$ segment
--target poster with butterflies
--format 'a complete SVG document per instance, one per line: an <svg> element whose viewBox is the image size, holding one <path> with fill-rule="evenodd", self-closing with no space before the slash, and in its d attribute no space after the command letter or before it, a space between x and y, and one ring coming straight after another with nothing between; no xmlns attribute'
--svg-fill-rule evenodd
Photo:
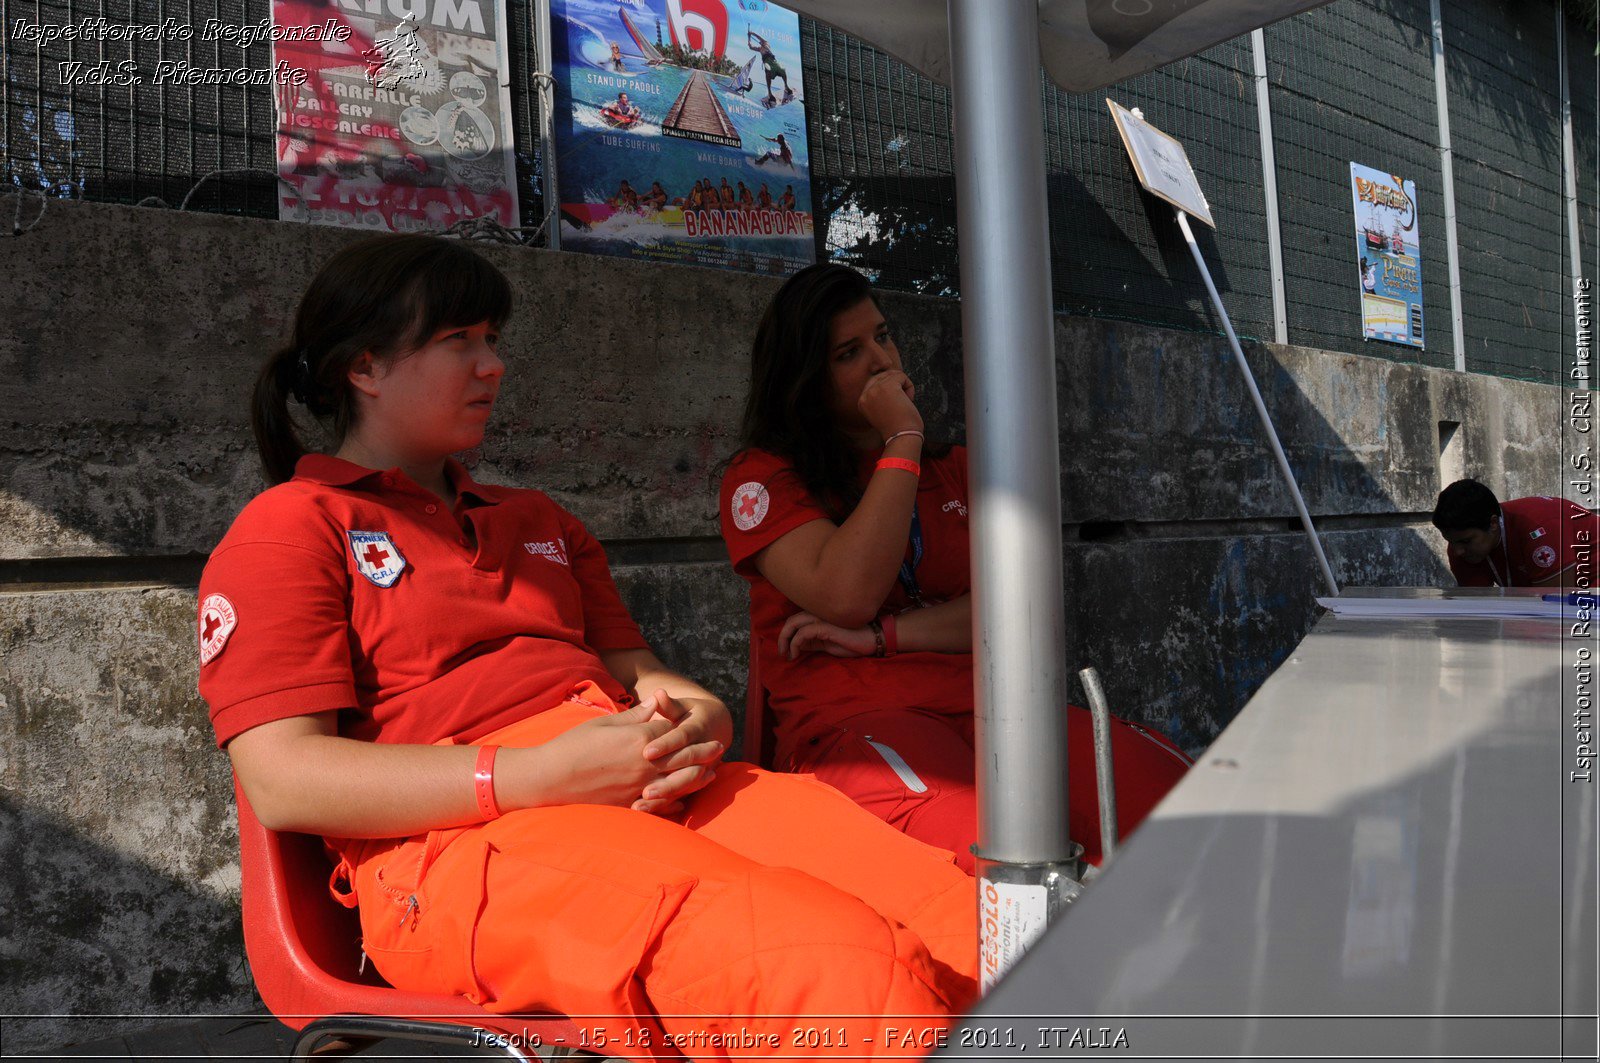
<svg viewBox="0 0 1600 1063"><path fill-rule="evenodd" d="M303 84L280 85L277 102L279 218L386 231L440 231L468 218L487 217L509 228L520 225L512 137L505 0L407 0L405 4L375 0L273 0L273 59L307 71Z"/></svg>

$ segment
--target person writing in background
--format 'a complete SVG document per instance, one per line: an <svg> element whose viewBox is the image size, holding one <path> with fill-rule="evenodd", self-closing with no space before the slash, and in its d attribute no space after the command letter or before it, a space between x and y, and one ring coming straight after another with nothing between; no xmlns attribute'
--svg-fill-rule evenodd
<svg viewBox="0 0 1600 1063"><path fill-rule="evenodd" d="M1590 588L1595 586L1595 549L1600 530L1600 515L1565 499L1549 496L1522 497L1501 503L1487 486L1473 479L1461 479L1449 485L1439 494L1431 520L1446 540L1448 564L1459 586L1537 586Z"/></svg>

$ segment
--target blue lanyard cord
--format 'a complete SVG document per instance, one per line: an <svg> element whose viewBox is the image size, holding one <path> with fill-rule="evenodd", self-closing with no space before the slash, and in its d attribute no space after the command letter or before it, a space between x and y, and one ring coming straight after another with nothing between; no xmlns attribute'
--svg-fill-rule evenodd
<svg viewBox="0 0 1600 1063"><path fill-rule="evenodd" d="M924 607L924 603L915 574L924 553L923 540L918 509L914 503L910 536L912 555L910 560L902 562L899 572L898 579L908 599L917 607Z"/></svg>

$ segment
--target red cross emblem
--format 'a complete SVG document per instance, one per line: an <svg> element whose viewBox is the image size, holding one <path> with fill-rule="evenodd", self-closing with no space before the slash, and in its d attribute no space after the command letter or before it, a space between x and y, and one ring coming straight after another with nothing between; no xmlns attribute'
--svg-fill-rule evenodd
<svg viewBox="0 0 1600 1063"><path fill-rule="evenodd" d="M770 505L770 495L763 484L752 481L741 485L732 494L732 518L737 528L742 531L750 531L764 520Z"/></svg>
<svg viewBox="0 0 1600 1063"><path fill-rule="evenodd" d="M407 561L386 532L347 530L347 536L356 566L361 575L378 588L392 587L407 567Z"/></svg>
<svg viewBox="0 0 1600 1063"><path fill-rule="evenodd" d="M199 633L201 664L206 665L222 651L237 623L237 614L230 601L222 594L214 593L207 596L200 606L200 624Z"/></svg>

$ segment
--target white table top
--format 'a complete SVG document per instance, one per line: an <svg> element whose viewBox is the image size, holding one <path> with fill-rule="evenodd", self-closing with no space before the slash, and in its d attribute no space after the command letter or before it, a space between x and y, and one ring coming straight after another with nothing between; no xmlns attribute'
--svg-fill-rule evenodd
<svg viewBox="0 0 1600 1063"><path fill-rule="evenodd" d="M1326 615L1133 837L1106 872L950 1036L947 1057L1058 1059L1125 1034L1125 1045L1092 1053L1176 1057L1293 1055L1344 1058L1454 1058L1596 1053L1596 782L1570 782L1579 748L1572 717L1581 689L1575 666L1584 648L1600 658L1594 638L1573 638L1568 621L1466 618L1385 620L1342 619ZM1402 596L1445 596L1417 589Z"/></svg>

